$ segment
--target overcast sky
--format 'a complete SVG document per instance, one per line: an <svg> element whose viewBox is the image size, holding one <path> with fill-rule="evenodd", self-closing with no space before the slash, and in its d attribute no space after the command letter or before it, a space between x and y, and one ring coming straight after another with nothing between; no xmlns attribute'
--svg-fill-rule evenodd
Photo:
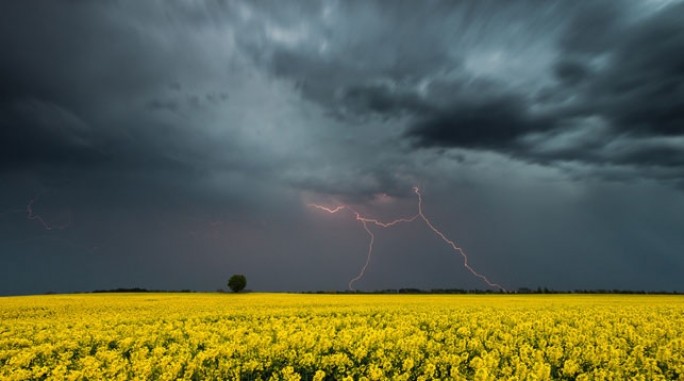
<svg viewBox="0 0 684 381"><path fill-rule="evenodd" d="M84 291L121 287L212 290L225 287L230 274L245 273L250 290L343 290L364 266L370 237L349 209L333 215L307 205L349 206L366 216L386 220L416 214L418 205L412 186L421 187L424 213L440 231L466 251L471 268L508 289L539 286L557 289L606 288L684 291L684 3L677 1L295 1L21 1L0 1L0 294ZM420 221L388 228L369 226L376 237L366 272L353 286L366 290L407 287L428 288L490 288L465 268L463 258Z"/></svg>

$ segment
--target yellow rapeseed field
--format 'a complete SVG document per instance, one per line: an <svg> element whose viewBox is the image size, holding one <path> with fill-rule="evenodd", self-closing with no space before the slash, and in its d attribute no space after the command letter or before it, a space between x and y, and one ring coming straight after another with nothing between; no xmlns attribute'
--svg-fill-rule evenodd
<svg viewBox="0 0 684 381"><path fill-rule="evenodd" d="M684 380L684 298L679 296L499 295L311 295L277 294L100 294L6 297L0 298L0 380L342 380L537 380L556 379L579 380Z"/></svg>

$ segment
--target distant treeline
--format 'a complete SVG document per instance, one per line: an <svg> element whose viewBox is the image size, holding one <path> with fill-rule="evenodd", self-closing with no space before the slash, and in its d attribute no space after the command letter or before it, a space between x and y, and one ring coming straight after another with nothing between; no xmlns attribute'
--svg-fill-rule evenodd
<svg viewBox="0 0 684 381"><path fill-rule="evenodd" d="M148 289L136 287L134 288L121 288L111 289L93 290L92 293L191 293L195 291L189 289L175 290L162 290Z"/></svg>
<svg viewBox="0 0 684 381"><path fill-rule="evenodd" d="M514 293L523 294L627 294L632 295L632 294L655 295L680 295L684 293L675 290L671 291L659 290L655 291L651 290L635 290L613 289L586 289L564 290L552 290L545 288L530 289L528 288L520 288Z"/></svg>
<svg viewBox="0 0 684 381"><path fill-rule="evenodd" d="M308 294L616 294L639 295L684 295L684 292L678 291L667 291L661 290L657 291L637 290L607 289L586 289L564 290L556 290L540 287L535 289L523 287L516 290L506 290L460 289L456 288L450 289L430 289L408 288L388 289L368 291L354 290L331 290L305 291L299 293ZM90 291L90 293L193 293L198 291L189 289L171 290L150 289L135 287L131 288L101 289ZM226 291L218 288L217 293L225 293ZM54 294L54 292L47 292L44 294Z"/></svg>
<svg viewBox="0 0 684 381"><path fill-rule="evenodd" d="M426 289L410 288L388 289L369 291L350 290L340 291L321 291L303 292L307 294L623 294L636 295L640 294L647 295L683 295L684 292L672 291L620 290L622 289L587 289L565 290L554 290L546 288L541 288L533 289L524 287L516 290L507 290L509 291L497 290L467 289Z"/></svg>

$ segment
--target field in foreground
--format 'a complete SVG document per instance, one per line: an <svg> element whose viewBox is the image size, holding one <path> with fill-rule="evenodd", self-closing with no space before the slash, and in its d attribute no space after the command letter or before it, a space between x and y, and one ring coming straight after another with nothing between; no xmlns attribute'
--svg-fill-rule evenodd
<svg viewBox="0 0 684 381"><path fill-rule="evenodd" d="M0 298L0 380L50 379L107 380L241 379L246 380L374 380L471 379L480 380L577 379L607 379L684 380L684 298L680 296L614 296L420 295L170 294L96 294L13 297Z"/></svg>

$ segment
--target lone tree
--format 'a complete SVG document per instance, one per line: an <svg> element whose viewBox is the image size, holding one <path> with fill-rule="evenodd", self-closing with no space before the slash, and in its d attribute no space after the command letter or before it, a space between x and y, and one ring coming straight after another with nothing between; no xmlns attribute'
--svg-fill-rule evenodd
<svg viewBox="0 0 684 381"><path fill-rule="evenodd" d="M245 288L247 283L246 278L244 275L240 274L236 274L232 276L231 276L228 282L228 286L232 291L237 293L241 291Z"/></svg>

